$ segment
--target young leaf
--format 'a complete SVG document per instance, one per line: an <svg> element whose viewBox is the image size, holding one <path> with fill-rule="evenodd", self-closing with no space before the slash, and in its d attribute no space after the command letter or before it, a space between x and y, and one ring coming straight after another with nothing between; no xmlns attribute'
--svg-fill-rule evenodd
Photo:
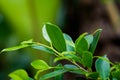
<svg viewBox="0 0 120 80"><path fill-rule="evenodd" d="M91 52L85 51L84 53L83 51L82 60L82 64L86 67L91 68L93 60L93 57Z"/></svg>
<svg viewBox="0 0 120 80"><path fill-rule="evenodd" d="M44 26L51 41L53 45L59 52L66 51L66 45L63 35L62 31L55 25L50 23L46 23L48 24L44 24L46 25Z"/></svg>
<svg viewBox="0 0 120 80"><path fill-rule="evenodd" d="M60 70L56 70L47 74L46 74L39 78L41 79L38 80L44 80L57 76L62 74L68 71L63 69L62 69Z"/></svg>
<svg viewBox="0 0 120 80"><path fill-rule="evenodd" d="M3 49L1 52L1 53L7 51L13 51L17 50L31 46L33 44L33 40L31 38L30 40L21 42L21 44L17 46L12 47Z"/></svg>
<svg viewBox="0 0 120 80"><path fill-rule="evenodd" d="M66 42L66 45L67 51L75 51L75 46L73 41L71 37L68 35L64 33L63 35Z"/></svg>
<svg viewBox="0 0 120 80"><path fill-rule="evenodd" d="M87 33L83 33L85 34L80 35L76 41L75 40L75 44L76 52L80 53L82 56L83 51L87 51L89 46L88 45L87 40L84 38Z"/></svg>
<svg viewBox="0 0 120 80"><path fill-rule="evenodd" d="M102 59L98 58L95 63L95 66L96 70L99 74L101 79L103 80L107 80L108 76L109 78L110 72L110 63ZM104 59L108 60L109 59L105 56L107 55L103 56Z"/></svg>
<svg viewBox="0 0 120 80"><path fill-rule="evenodd" d="M11 80L30 80L26 71L22 69L18 69L20 70L17 70L9 74L9 77L13 79Z"/></svg>
<svg viewBox="0 0 120 80"><path fill-rule="evenodd" d="M24 45L21 45L13 47L3 49L1 52L1 53L7 51L13 51L18 50L29 46L31 45L26 45L28 44Z"/></svg>
<svg viewBox="0 0 120 80"><path fill-rule="evenodd" d="M49 69L51 67L49 66L48 65L45 61L41 60L36 60L32 62L31 65L36 69L42 69L40 70L45 69Z"/></svg>
<svg viewBox="0 0 120 80"><path fill-rule="evenodd" d="M95 50L97 45L98 41L99 40L102 29L99 29L97 30L93 33L94 37L93 41L90 46L89 51L93 53L94 53Z"/></svg>

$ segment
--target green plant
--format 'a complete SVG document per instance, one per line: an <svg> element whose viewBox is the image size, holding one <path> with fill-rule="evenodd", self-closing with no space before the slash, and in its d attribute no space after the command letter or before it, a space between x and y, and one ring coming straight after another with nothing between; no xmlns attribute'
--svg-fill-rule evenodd
<svg viewBox="0 0 120 80"><path fill-rule="evenodd" d="M41 43L35 42L31 39L31 40L20 42L22 43L18 46L3 49L1 52L18 50L19 49L27 47L29 47L40 50L44 51L51 54L55 56L53 62L58 64L55 66L49 66L45 61L41 60L36 60L30 63L36 70L37 68L37 72L35 75L34 79L37 80L44 80L55 77L53 78L56 80L63 80L63 76L62 75L67 72L82 75L80 78L84 77L85 78L89 80L89 79L96 80L120 80L120 64L118 63L113 64L115 63L110 62L106 55L102 56L95 56L93 55L96 47L102 30L100 29L96 30L93 34L84 33L78 37L74 43L71 37L68 35L64 33L55 25L50 23L46 23L43 27L42 30L43 36L45 39L45 40L49 42L49 45L46 45ZM33 80L33 79L29 77L26 71L22 69L18 70L17 70L9 74L9 78L10 77L14 80ZM70 62L69 64L62 65L60 61L59 63L60 60L66 60ZM95 69L97 70L93 71L91 67L94 66L93 63L93 59L96 58L97 58L95 62ZM51 70L52 71L43 75L38 75L42 72L47 71L47 70Z"/></svg>

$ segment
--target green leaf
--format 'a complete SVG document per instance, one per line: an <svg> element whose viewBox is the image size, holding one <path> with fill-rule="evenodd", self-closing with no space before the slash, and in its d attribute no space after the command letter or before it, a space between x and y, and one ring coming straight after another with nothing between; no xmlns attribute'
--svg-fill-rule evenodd
<svg viewBox="0 0 120 80"><path fill-rule="evenodd" d="M110 73L110 63L100 58L98 58L95 63L95 66L96 70L99 74L101 79L104 80L105 80L109 77ZM109 59L105 56L107 55L103 56L104 59L108 60Z"/></svg>
<svg viewBox="0 0 120 80"><path fill-rule="evenodd" d="M99 76L98 72L89 72L91 73L87 73L86 76L88 79L97 80Z"/></svg>
<svg viewBox="0 0 120 80"><path fill-rule="evenodd" d="M45 40L51 43L51 41L46 30L46 25L44 25L42 29L42 34Z"/></svg>
<svg viewBox="0 0 120 80"><path fill-rule="evenodd" d="M76 66L71 64L65 64L64 67L65 69L69 70L73 70L80 69Z"/></svg>
<svg viewBox="0 0 120 80"><path fill-rule="evenodd" d="M51 67L49 66L48 65L45 61L41 60L36 60L32 62L31 65L36 69L42 69L40 70L45 69L49 69Z"/></svg>
<svg viewBox="0 0 120 80"><path fill-rule="evenodd" d="M85 51L84 53L83 51L82 60L82 64L86 67L91 68L93 61L93 57L91 52Z"/></svg>
<svg viewBox="0 0 120 80"><path fill-rule="evenodd" d="M87 73L83 70L74 65L70 64L65 64L64 67L65 69L72 73L78 74L82 74L83 75Z"/></svg>
<svg viewBox="0 0 120 80"><path fill-rule="evenodd" d="M21 45L13 47L3 49L1 52L9 51L13 51L18 50L29 46L31 45L26 45L28 44L24 45Z"/></svg>
<svg viewBox="0 0 120 80"><path fill-rule="evenodd" d="M83 51L87 51L89 46L88 45L87 40L84 38L87 33L83 33L85 34L80 35L76 41L75 42L76 53L77 51L80 55L81 53L81 57L83 52Z"/></svg>
<svg viewBox="0 0 120 80"><path fill-rule="evenodd" d="M56 57L54 60L54 62L58 62L58 61L66 59L65 57Z"/></svg>
<svg viewBox="0 0 120 80"><path fill-rule="evenodd" d="M76 57L75 52L62 52L61 54L67 59L75 61L81 63L80 59L81 58L77 56Z"/></svg>
<svg viewBox="0 0 120 80"><path fill-rule="evenodd" d="M55 79L53 80L63 80L63 74L59 74L61 75L55 76ZM55 67L63 67L62 64L59 64ZM60 70L60 68L56 68L55 71L58 70Z"/></svg>
<svg viewBox="0 0 120 80"><path fill-rule="evenodd" d="M87 41L89 45L90 47L90 45L93 41L94 38L93 35L89 35L85 36L85 38Z"/></svg>
<svg viewBox="0 0 120 80"><path fill-rule="evenodd" d="M120 80L120 70L116 70L111 73L113 78L117 78L115 79Z"/></svg>
<svg viewBox="0 0 120 80"><path fill-rule="evenodd" d="M9 74L9 77L13 79L11 80L30 80L26 71L22 69L18 69L20 70L17 70Z"/></svg>
<svg viewBox="0 0 120 80"><path fill-rule="evenodd" d="M76 70L69 71L69 72L82 75L84 75L88 72L83 71L85 70L79 69L74 69Z"/></svg>
<svg viewBox="0 0 120 80"><path fill-rule="evenodd" d="M43 51L51 54L55 54L55 53L52 49L42 45L35 45L35 44L31 46L34 50L35 49Z"/></svg>
<svg viewBox="0 0 120 80"><path fill-rule="evenodd" d="M40 80L43 80L51 78L62 74L68 71L63 69L62 69L60 70L56 70L47 74L46 74L41 77L40 76Z"/></svg>
<svg viewBox="0 0 120 80"><path fill-rule="evenodd" d="M94 37L93 42L92 42L90 47L89 50L91 53L92 51L93 55L96 48L97 44L101 34L102 29L99 29L97 30L93 33Z"/></svg>
<svg viewBox="0 0 120 80"><path fill-rule="evenodd" d="M31 40L21 42L22 45L27 44L32 44L33 43L33 39L29 39Z"/></svg>
<svg viewBox="0 0 120 80"><path fill-rule="evenodd" d="M35 80L33 78L29 77L29 80Z"/></svg>
<svg viewBox="0 0 120 80"><path fill-rule="evenodd" d="M1 53L7 51L13 51L17 50L31 46L33 44L33 40L31 38L30 40L21 42L21 44L17 46L12 47L3 49L1 52Z"/></svg>
<svg viewBox="0 0 120 80"><path fill-rule="evenodd" d="M66 43L67 52L68 51L75 51L75 45L71 37L68 35L64 33L63 35L65 39Z"/></svg>
<svg viewBox="0 0 120 80"><path fill-rule="evenodd" d="M66 45L63 35L62 31L55 25L50 23L46 23L48 24L45 24L45 28L50 39L52 43L52 44L59 52L66 51Z"/></svg>
<svg viewBox="0 0 120 80"><path fill-rule="evenodd" d="M34 77L36 80L40 79L39 78L40 73L44 71L51 69L49 68L46 69L38 70Z"/></svg>

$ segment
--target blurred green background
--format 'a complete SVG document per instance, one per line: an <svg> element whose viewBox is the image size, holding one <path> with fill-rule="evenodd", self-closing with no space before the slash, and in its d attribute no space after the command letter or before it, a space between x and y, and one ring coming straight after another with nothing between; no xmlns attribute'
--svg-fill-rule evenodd
<svg viewBox="0 0 120 80"><path fill-rule="evenodd" d="M21 41L26 40L33 38L35 42L36 41L40 42L45 43L45 42L42 36L41 29L44 23L49 22L56 23L56 17L58 13L59 8L61 3L59 0L0 0L0 50L2 50L4 48L13 46L18 45ZM31 75L32 75L31 69L30 71L31 65L30 67L30 62L35 59L41 58L49 62L49 59L47 54L43 54L43 52L39 52L35 50L30 50L28 47L27 49L23 49L18 51L8 52L0 55L0 80L8 80L8 76L7 76L10 72L20 68L25 68L29 73L31 72L30 76Z"/></svg>
<svg viewBox="0 0 120 80"><path fill-rule="evenodd" d="M103 29L103 33L97 48L97 54L101 55L104 53L108 54L108 56L113 62L120 61L119 55L120 57L120 1L118 0L0 0L0 50L4 49L4 48L13 46L18 45L21 41L26 40L33 38L35 42L36 41L47 44L44 40L42 36L41 29L44 24L44 23L49 22L56 24L66 33L70 35L75 40L79 35L80 34L87 31L88 32L92 32L96 29L98 28L102 28ZM24 49L22 49L17 51L9 52L4 53L0 55L0 80L9 80L8 75L11 72L17 69L23 68L23 69L27 70L27 71L31 77L33 76L34 72L35 71L31 68L30 63L31 61L40 58L38 59L43 59L49 63L50 64L52 63L50 62L52 58L49 54L35 50L28 48Z"/></svg>

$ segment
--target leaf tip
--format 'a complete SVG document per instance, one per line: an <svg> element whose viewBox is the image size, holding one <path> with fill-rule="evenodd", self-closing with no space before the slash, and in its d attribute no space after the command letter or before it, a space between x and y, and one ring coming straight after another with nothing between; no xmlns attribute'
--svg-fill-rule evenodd
<svg viewBox="0 0 120 80"><path fill-rule="evenodd" d="M1 54L6 51L5 50L5 49L4 49L0 51L0 55Z"/></svg>
<svg viewBox="0 0 120 80"><path fill-rule="evenodd" d="M93 34L97 33L95 32L100 32L101 34L102 30L103 29L97 29Z"/></svg>

